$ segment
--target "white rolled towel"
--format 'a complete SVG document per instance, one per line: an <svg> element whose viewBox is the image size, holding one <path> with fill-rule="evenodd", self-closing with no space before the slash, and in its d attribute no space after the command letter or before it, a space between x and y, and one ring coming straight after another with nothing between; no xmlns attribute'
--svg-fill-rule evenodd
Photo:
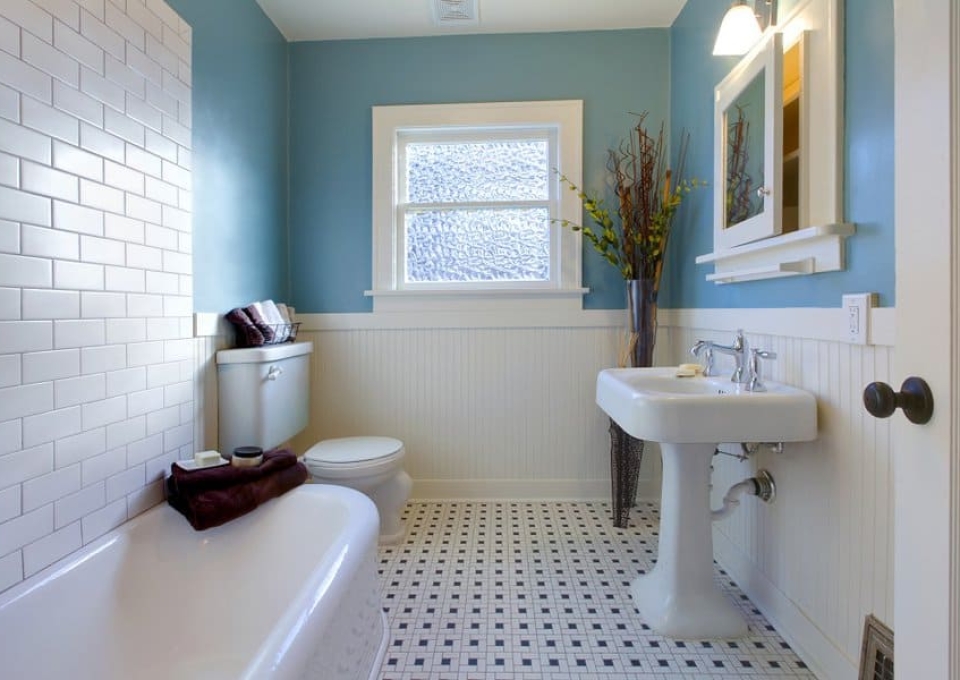
<svg viewBox="0 0 960 680"><path fill-rule="evenodd" d="M292 310L283 303L277 303L277 308L289 331L288 339L295 339L296 335Z"/></svg>
<svg viewBox="0 0 960 680"><path fill-rule="evenodd" d="M275 342L285 342L289 337L290 333L290 329L287 322L285 322L277 306L273 300L268 299L258 304L262 305L264 321L276 329L276 333Z"/></svg>

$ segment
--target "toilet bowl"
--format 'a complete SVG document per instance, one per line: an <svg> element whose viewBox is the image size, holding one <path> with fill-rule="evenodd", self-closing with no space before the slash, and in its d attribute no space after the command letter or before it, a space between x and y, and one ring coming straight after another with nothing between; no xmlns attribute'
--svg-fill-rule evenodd
<svg viewBox="0 0 960 680"><path fill-rule="evenodd" d="M403 443L397 439L388 437L361 436L324 440L316 443L305 452L303 459L313 482L347 486L366 494L376 504L380 517L380 544L396 543L403 538L404 530L401 514L412 487L412 480L402 467L405 452Z"/></svg>

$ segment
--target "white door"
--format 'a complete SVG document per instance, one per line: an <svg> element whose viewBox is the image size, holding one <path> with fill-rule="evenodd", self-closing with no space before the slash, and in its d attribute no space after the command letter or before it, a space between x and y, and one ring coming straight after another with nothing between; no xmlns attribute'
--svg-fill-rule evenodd
<svg viewBox="0 0 960 680"><path fill-rule="evenodd" d="M907 376L921 376L930 384L935 400L933 419L926 425L912 425L899 411L893 416L895 500L895 590L894 605L895 661L897 677L906 680L960 680L960 433L955 428L960 396L953 393L960 384L959 329L960 232L958 228L960 140L958 96L960 4L955 0L894 0L896 131L896 317L897 337L894 367L895 390Z"/></svg>

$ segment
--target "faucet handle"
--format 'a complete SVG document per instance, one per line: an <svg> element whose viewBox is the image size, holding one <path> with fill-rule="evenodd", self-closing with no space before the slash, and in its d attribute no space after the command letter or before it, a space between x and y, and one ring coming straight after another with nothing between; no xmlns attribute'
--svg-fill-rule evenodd
<svg viewBox="0 0 960 680"><path fill-rule="evenodd" d="M690 351L693 356L702 361L703 369L703 375L708 377L716 374L714 363L714 343L710 340L697 340Z"/></svg>
<svg viewBox="0 0 960 680"><path fill-rule="evenodd" d="M702 352L703 375L706 377L710 377L717 374L714 364L714 350L712 345L708 345Z"/></svg>
<svg viewBox="0 0 960 680"><path fill-rule="evenodd" d="M777 354L771 351L752 348L749 355L748 372L750 377L747 390L759 392L766 391L762 381L761 372L761 360L772 360L777 358Z"/></svg>

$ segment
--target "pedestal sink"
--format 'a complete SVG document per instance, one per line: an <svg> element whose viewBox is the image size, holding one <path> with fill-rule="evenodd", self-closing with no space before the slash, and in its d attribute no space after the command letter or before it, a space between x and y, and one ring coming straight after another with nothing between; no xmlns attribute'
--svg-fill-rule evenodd
<svg viewBox="0 0 960 680"><path fill-rule="evenodd" d="M663 464L660 535L657 564L650 573L638 576L631 585L632 597L645 622L664 636L680 639L735 638L746 634L746 619L718 588L713 577L713 551L709 489L712 457L718 442L787 442L815 440L817 431L815 398L805 391L775 382L765 382L765 392L752 392L724 377L676 377L674 368L605 369L598 376L596 402L627 433L639 439L660 442Z"/></svg>

